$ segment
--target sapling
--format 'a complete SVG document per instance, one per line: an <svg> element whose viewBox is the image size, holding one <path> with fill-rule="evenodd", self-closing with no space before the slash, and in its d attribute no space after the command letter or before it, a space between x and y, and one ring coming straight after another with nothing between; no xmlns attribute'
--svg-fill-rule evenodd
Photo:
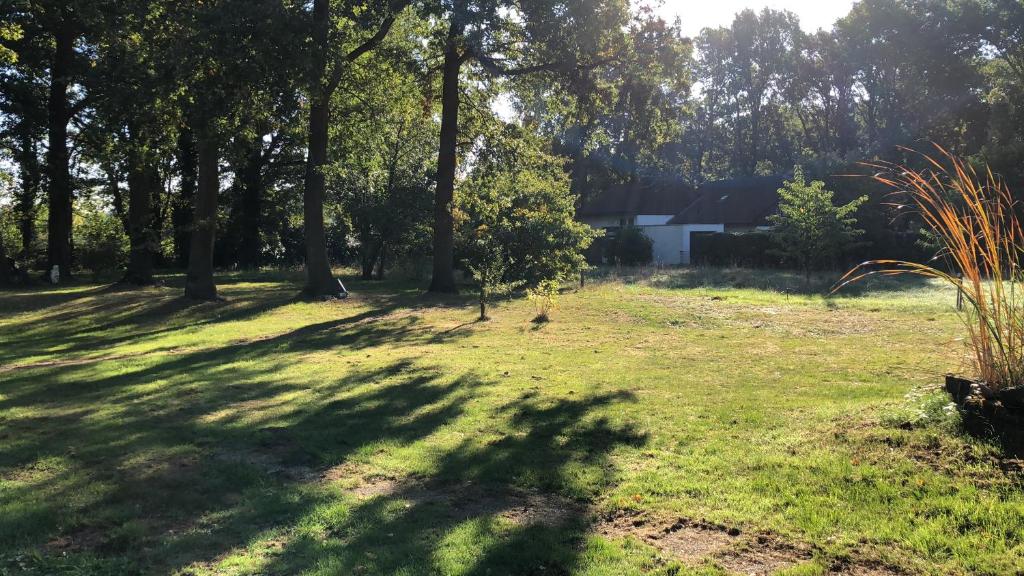
<svg viewBox="0 0 1024 576"><path fill-rule="evenodd" d="M482 238L477 240L477 248L466 265L477 285L480 312L479 321L488 321L487 307L495 298L508 295L524 283L520 281L505 281L505 276L509 267L509 262L505 252L502 247L489 238Z"/></svg>
<svg viewBox="0 0 1024 576"><path fill-rule="evenodd" d="M534 323L545 323L550 321L550 315L557 305L557 299L559 291L559 284L557 280L543 280L534 288L528 290L527 294L530 301L534 303L537 311L537 315L533 320Z"/></svg>

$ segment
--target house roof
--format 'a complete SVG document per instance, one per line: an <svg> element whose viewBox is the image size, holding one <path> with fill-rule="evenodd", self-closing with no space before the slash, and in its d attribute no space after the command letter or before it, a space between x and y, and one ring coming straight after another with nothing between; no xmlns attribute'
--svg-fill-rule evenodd
<svg viewBox="0 0 1024 576"><path fill-rule="evenodd" d="M679 180L657 179L645 179L637 182L624 184L615 184L595 195L582 201L577 216L584 217L619 215L676 215L691 203L697 195L692 187Z"/></svg>
<svg viewBox="0 0 1024 576"><path fill-rule="evenodd" d="M777 211L779 199L777 191L783 186L784 178L780 176L767 176L763 177L746 177L705 183L698 188L696 199L672 219L668 224L716 224L758 226L766 224L768 216Z"/></svg>

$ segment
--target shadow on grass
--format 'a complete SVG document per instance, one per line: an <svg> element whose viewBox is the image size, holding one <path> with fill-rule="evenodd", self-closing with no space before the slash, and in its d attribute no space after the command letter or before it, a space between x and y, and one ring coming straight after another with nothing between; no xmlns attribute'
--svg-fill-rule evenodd
<svg viewBox="0 0 1024 576"><path fill-rule="evenodd" d="M420 483L399 484L396 489L356 503L329 525L326 539L314 533L300 533L260 571L273 574L311 573L332 574L427 574L449 572L472 574L567 574L578 566L593 519L584 504L591 495L584 488L609 484L613 471L608 455L619 445L641 445L646 438L629 426L616 426L592 414L613 403L634 400L630 394L620 393L546 403L528 394L498 410L508 416L514 434L486 445L466 439L437 458L437 471L431 474L426 487ZM555 497L544 514L514 518L530 511L522 509L523 500L508 496L512 488Z"/></svg>
<svg viewBox="0 0 1024 576"><path fill-rule="evenodd" d="M0 293L0 308L29 314L30 316L0 323L0 340L8 344L0 348L0 366L34 355L59 353L62 358L100 356L121 344L144 342L186 327L193 328L221 323L246 321L296 301L297 284L281 280L277 274L261 276L231 276L218 280L229 300L216 302L199 302L182 297L177 287L164 286L141 289L120 285L99 286L94 288L49 290ZM413 311L429 308L465 306L466 298L425 296L415 289L355 282L352 287L361 306L368 305L387 312L406 307ZM335 304L340 307L351 306L350 302L342 301Z"/></svg>
<svg viewBox="0 0 1024 576"><path fill-rule="evenodd" d="M496 496L474 511L451 515L436 501L416 501L410 487L360 503L323 477L326 470L387 450L419 444L460 419L483 388L496 385L472 373L452 374L409 360L393 360L381 366L353 366L335 381L317 381L316 371L295 373L311 353L440 344L472 333L458 328L438 333L420 325L417 308L465 305L460 298L424 298L412 290L397 295L378 289L363 296L376 307L347 317L303 326L286 333L206 350L142 357L122 362L25 369L0 375L0 551L30 551L26 572L167 573L194 565L212 565L232 552L266 541L281 543L275 555L253 554L266 574L305 571L389 573L432 573L452 543L448 534L479 531L479 545L463 551L471 573L528 573L544 566L563 573L578 560L588 521L583 506L571 505L557 523L506 523L502 516L514 502ZM424 448L436 461L429 482L454 495L469 482L499 496L514 488L586 500L588 486L607 484L613 472L607 456L618 445L643 443L644 437L629 427L614 426L594 413L612 403L632 400L626 393L551 402L527 394L494 411L491 418L508 420L512 433L486 445L468 438L453 447ZM140 293L89 293L87 298L62 301L83 315L71 346L107 346L179 326L161 326L167 316L182 313L176 298L132 298ZM236 299L242 305L201 323L244 317L291 300L291 285ZM59 322L70 322L74 314L69 308L37 327L60 341ZM0 552L0 572L12 557ZM102 317L101 328L88 325Z"/></svg>

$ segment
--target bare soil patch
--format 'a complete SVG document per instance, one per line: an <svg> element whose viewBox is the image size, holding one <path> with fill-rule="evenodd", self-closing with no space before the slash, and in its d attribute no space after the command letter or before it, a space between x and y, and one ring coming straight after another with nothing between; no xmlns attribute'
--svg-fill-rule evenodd
<svg viewBox="0 0 1024 576"><path fill-rule="evenodd" d="M531 525L560 526L586 517L588 513L585 506L577 502L558 496L490 486L483 486L468 482L455 484L424 481L417 479L399 479L383 476L360 477L357 484L347 491L359 499L388 498L401 499L417 506L433 504L444 508L446 517L459 521L482 516L499 516L517 525ZM351 477L352 468L344 465L327 471L324 475L325 480L337 480Z"/></svg>
<svg viewBox="0 0 1024 576"><path fill-rule="evenodd" d="M813 547L790 543L770 534L747 534L737 528L700 520L681 518L674 520L653 519L639 514L619 514L604 517L597 522L596 531L601 535L612 538L634 537L657 549L664 557L692 566L704 563L712 563L729 572L751 576L768 576L813 559ZM829 574L837 576L900 576L903 572L880 564L868 562L843 562L833 566Z"/></svg>

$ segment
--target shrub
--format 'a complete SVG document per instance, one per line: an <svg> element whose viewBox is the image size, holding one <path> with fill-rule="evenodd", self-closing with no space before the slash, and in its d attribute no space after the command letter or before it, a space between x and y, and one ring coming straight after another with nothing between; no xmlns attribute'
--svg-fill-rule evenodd
<svg viewBox="0 0 1024 576"><path fill-rule="evenodd" d="M538 286L527 291L528 299L533 302L537 311L537 314L533 321L536 323L544 323L550 321L550 314L556 308L559 289L559 285L557 281L553 280L546 280L539 283Z"/></svg>
<svg viewBox="0 0 1024 576"><path fill-rule="evenodd" d="M613 263L625 266L633 266L649 264L653 259L653 241L638 227L628 226L630 227L621 228L613 238L609 239L608 246L608 260Z"/></svg>
<svg viewBox="0 0 1024 576"><path fill-rule="evenodd" d="M1017 204L1008 188L989 169L982 177L962 160L937 146L938 158L923 155L930 167L921 171L890 163L872 163L864 165L879 172L874 178L897 192L920 216L942 248L928 264L899 260L884 259L865 262L847 273L834 288L833 293L851 283L872 275L912 274L943 280L961 291L968 305L961 316L969 336L968 342L979 377L995 392L1024 384L1024 258L1024 234L1016 212Z"/></svg>

